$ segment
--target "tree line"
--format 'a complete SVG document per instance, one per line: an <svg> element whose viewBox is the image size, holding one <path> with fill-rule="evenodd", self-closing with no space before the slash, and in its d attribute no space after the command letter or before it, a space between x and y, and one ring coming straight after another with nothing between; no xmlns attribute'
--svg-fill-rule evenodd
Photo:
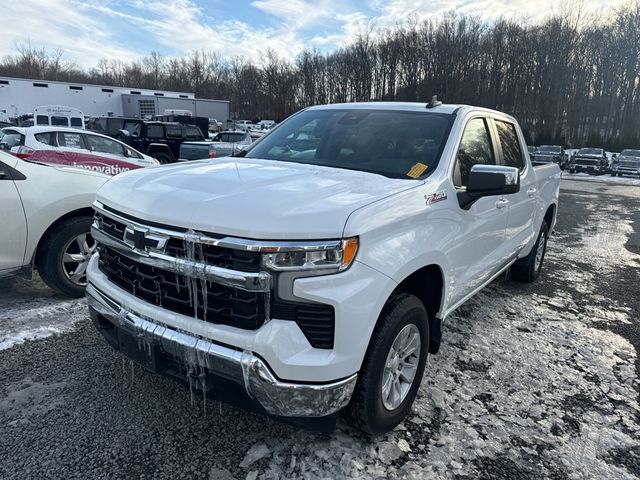
<svg viewBox="0 0 640 480"><path fill-rule="evenodd" d="M348 45L326 54L307 49L292 60L287 60L268 50L258 62L239 57L227 58L215 52L198 50L183 58L167 57L155 52L138 61L127 62L117 59L101 59L93 69L83 70L65 59L64 52L21 46L16 53L0 60L0 75L143 88L194 92L198 98L230 99L235 118L257 118L281 120L300 109L315 104L374 100L427 102L433 94L448 103L464 103L494 108L511 114L519 120L530 144L559 143L570 146L598 146L616 150L627 147L640 147L640 0L635 0L602 17L586 16L579 10L565 10L536 23L504 19L488 24L473 17L449 13L437 19L423 21L411 20L395 28L363 31Z"/></svg>

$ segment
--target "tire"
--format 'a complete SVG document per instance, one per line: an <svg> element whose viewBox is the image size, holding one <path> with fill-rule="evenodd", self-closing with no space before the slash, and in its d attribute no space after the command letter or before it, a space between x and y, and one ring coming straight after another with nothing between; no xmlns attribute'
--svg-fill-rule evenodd
<svg viewBox="0 0 640 480"><path fill-rule="evenodd" d="M538 237L530 253L525 257L516 261L511 268L511 273L513 278L518 281L526 283L533 283L537 278L542 268L545 255L548 237L548 226L544 220L543 222ZM537 258L540 252L539 261Z"/></svg>
<svg viewBox="0 0 640 480"><path fill-rule="evenodd" d="M570 169L569 172L570 174L574 174L575 172L575 170L574 169Z"/></svg>
<svg viewBox="0 0 640 480"><path fill-rule="evenodd" d="M86 267L90 257L95 250L96 243L90 235L90 229L93 219L87 216L69 218L58 225L46 235L38 249L38 255L36 259L38 271L43 281L51 288L69 297L80 297L84 295L86 284ZM86 241L86 249L81 245Z"/></svg>
<svg viewBox="0 0 640 480"><path fill-rule="evenodd" d="M172 163L172 160L168 155L164 154L157 154L159 155L155 156L156 160L158 160L162 165Z"/></svg>
<svg viewBox="0 0 640 480"><path fill-rule="evenodd" d="M428 316L424 304L415 296L404 293L394 295L387 301L371 340L360 372L354 394L348 408L348 416L353 425L368 434L375 435L390 431L402 421L409 413L422 379L428 354L429 338L429 327ZM393 357L391 349L394 344L401 345L401 334L407 333L414 339L412 344L416 355L406 356L412 360L403 365L409 377L415 372L410 382L404 382L402 394L393 398L388 396L383 399L383 379L392 380L391 371L401 372L399 378L403 377L397 359ZM395 403L391 408L385 407L385 402ZM418 346L415 341L417 337L420 341Z"/></svg>

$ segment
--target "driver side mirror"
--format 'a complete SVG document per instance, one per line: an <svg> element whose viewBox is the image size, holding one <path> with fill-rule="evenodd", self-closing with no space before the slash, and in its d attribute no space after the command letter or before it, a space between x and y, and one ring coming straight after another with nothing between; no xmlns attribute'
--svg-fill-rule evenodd
<svg viewBox="0 0 640 480"><path fill-rule="evenodd" d="M518 168L505 166L491 165L474 165L468 175L467 186L465 191L458 192L458 198L461 208L467 210L480 198L487 196L492 196L505 195L517 193L520 189L520 177Z"/></svg>

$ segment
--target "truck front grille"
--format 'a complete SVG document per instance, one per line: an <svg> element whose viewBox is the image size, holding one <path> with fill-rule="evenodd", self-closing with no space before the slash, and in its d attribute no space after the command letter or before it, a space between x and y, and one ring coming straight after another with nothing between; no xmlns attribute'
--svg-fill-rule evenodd
<svg viewBox="0 0 640 480"><path fill-rule="evenodd" d="M332 349L334 344L335 314L333 306L319 303L299 303L280 300L268 292L249 291L178 273L137 261L134 253L128 255L106 245L99 245L99 268L111 282L136 297L166 310L216 324L224 324L239 328L253 330L260 328L268 318L295 321L313 348ZM98 230L124 243L129 220L138 225L161 229L168 238L164 251L166 256L179 259L188 257L186 241L181 236L187 230L163 225L152 225L139 219L109 209L103 214L97 210L95 217ZM261 257L258 252L229 248L203 243L197 243L198 261L208 265L250 274L260 273L261 269ZM117 215L120 220L110 217L110 213Z"/></svg>
<svg viewBox="0 0 640 480"><path fill-rule="evenodd" d="M219 267L250 273L255 273L260 271L261 263L261 258L258 252L240 250L222 247L214 245L202 244L202 251L203 259L207 264ZM98 212L95 216L100 225L100 229L106 233L119 240L124 240L126 225L119 221ZM172 237L167 244L167 255L178 258L185 258L187 248L185 241L180 238ZM119 211L117 215L124 216Z"/></svg>
<svg viewBox="0 0 640 480"><path fill-rule="evenodd" d="M167 310L213 323L230 325L245 329L257 329L264 323L265 317L264 311L265 299L263 293L249 292L200 279L195 279L137 262L108 247L99 246L99 268L111 282L138 298Z"/></svg>

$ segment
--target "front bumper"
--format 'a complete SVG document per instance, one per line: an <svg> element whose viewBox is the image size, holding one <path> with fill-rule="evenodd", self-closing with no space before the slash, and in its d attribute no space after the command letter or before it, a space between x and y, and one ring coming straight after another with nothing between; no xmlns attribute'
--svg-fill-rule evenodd
<svg viewBox="0 0 640 480"><path fill-rule="evenodd" d="M356 384L357 374L333 382L313 384L286 382L277 378L263 360L250 351L235 349L194 336L146 318L110 297L90 283L86 292L91 316L98 329L112 346L153 372L170 376L177 376L174 372L185 372L186 376L222 378L235 383L268 414L283 417L323 417L331 415L346 406L350 399ZM174 369L171 365L180 365L185 368Z"/></svg>

